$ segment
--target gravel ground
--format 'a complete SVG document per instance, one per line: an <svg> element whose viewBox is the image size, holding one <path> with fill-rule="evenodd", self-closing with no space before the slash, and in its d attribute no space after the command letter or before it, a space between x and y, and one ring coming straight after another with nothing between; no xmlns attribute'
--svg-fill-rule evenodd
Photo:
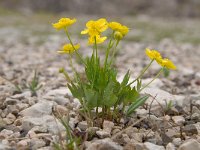
<svg viewBox="0 0 200 150"><path fill-rule="evenodd" d="M136 29L131 30L130 34L125 41L120 44L116 59L116 66L119 71L119 81L129 68L132 74L131 78L134 78L149 61L144 52L146 47L158 49L163 55L172 59L177 66L178 70L171 72L170 76L166 78L162 77L156 80L153 84L142 92L151 94L154 99L148 99L144 107L139 108L133 116L127 121L122 119L120 126L110 121L105 121L102 129L95 127L88 129L86 122L79 117L76 111L80 106L79 102L75 99L73 99L69 91L66 87L66 81L62 74L57 73L59 68L64 67L71 76L72 72L65 56L58 55L56 52L66 39L62 33L56 32L51 28L50 23L55 21L57 17L51 17L43 16L30 18L26 16L16 16L10 15L6 21L4 16L0 16L0 18L3 22L0 26L0 113L0 150L11 149L51 150L53 142L59 141L59 134L64 135L65 133L64 128L55 116L58 112L62 115L69 114L70 118L69 123L72 129L84 135L92 130L95 134L90 138L86 139L84 145L84 149L92 150L96 149L100 150L107 149L119 150L123 149L128 150L176 150L200 150L200 64L200 44L197 43L198 39L187 42L183 40L177 41L178 37L182 35L188 35L191 39L195 39L195 34L200 32L196 27L200 22L190 20L187 24L185 21L181 22L169 23L172 27L180 25L181 32L177 32L177 37L165 36L156 41L154 39L156 36L156 30L151 32L152 28L148 29L146 22L153 19L141 17L136 21L130 22L131 18L124 19L124 23L136 25ZM37 96L32 95L31 93L24 85L31 82L34 74L34 70L37 70L40 83L43 87L37 91ZM72 37L82 44L81 53L85 56L90 55L91 51L86 45L87 41L78 35L76 30L71 30L77 35ZM158 64L153 64L150 70L144 77L143 83L146 83L155 75L159 68ZM143 27L148 38L140 39L136 39L141 33ZM22 86L22 92L17 92L13 83ZM74 59L77 69L83 72L83 67ZM163 27L163 33L167 30L163 26L164 23L160 20L160 28ZM168 109L165 105L171 101L173 106ZM153 23L159 23L158 19ZM171 30L167 29L168 33ZM175 27L171 32L176 29Z"/></svg>

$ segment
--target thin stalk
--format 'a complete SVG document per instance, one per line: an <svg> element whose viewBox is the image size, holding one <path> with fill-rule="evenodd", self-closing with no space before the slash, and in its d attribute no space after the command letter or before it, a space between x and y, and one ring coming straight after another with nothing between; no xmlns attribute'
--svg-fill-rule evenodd
<svg viewBox="0 0 200 150"><path fill-rule="evenodd" d="M97 46L96 35L94 38L95 43L94 44L95 51L96 63L97 65L98 57Z"/></svg>
<svg viewBox="0 0 200 150"><path fill-rule="evenodd" d="M117 40L112 54L110 64L109 62L109 66L112 64L114 57L116 53L116 49L119 43L119 40Z"/></svg>
<svg viewBox="0 0 200 150"><path fill-rule="evenodd" d="M160 70L157 74L152 80L139 90L139 92L140 92L148 86L156 79L158 78L163 70L164 69L160 69Z"/></svg>
<svg viewBox="0 0 200 150"><path fill-rule="evenodd" d="M65 32L67 36L69 41L70 41L70 43L72 46L76 54L82 62L85 66L86 65L85 61L83 59L80 55L75 48L73 43L71 39L68 31L67 30L66 28L65 31Z"/></svg>
<svg viewBox="0 0 200 150"><path fill-rule="evenodd" d="M140 78L141 78L151 65L153 63L154 59L152 59L150 63L143 69L138 77L127 85L129 86L139 79Z"/></svg>
<svg viewBox="0 0 200 150"><path fill-rule="evenodd" d="M112 49L112 42L114 31L113 32L110 39L108 46L106 50L106 57L104 63L104 68L106 68L107 63L109 54L110 52L111 47Z"/></svg>

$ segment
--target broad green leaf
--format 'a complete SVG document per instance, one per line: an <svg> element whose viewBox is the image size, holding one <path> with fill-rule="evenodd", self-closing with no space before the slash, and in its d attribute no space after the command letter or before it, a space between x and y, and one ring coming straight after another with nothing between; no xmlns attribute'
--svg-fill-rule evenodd
<svg viewBox="0 0 200 150"><path fill-rule="evenodd" d="M97 106L98 102L98 93L95 91L91 89L84 88L85 97L86 101L86 105L89 106L87 107L91 109Z"/></svg>
<svg viewBox="0 0 200 150"><path fill-rule="evenodd" d="M105 89L103 97L103 104L106 106L110 107L114 106L115 102L116 104L117 98L116 96L113 92L113 90L115 85L113 81L110 81Z"/></svg>
<svg viewBox="0 0 200 150"><path fill-rule="evenodd" d="M130 105L126 113L127 117L128 116L134 112L137 108L145 103L145 101L150 97L148 95L140 98L139 98L134 102Z"/></svg>
<svg viewBox="0 0 200 150"><path fill-rule="evenodd" d="M139 96L139 94L135 87L131 88L133 89L130 88L127 93L125 101L125 103L132 102L134 102Z"/></svg>

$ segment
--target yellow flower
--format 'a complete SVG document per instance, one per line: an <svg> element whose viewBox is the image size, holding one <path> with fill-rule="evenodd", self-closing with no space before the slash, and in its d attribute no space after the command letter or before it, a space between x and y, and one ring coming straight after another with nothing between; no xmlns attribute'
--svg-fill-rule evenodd
<svg viewBox="0 0 200 150"><path fill-rule="evenodd" d="M54 28L58 30L66 28L70 26L76 22L76 19L65 18L61 18L57 23L52 24Z"/></svg>
<svg viewBox="0 0 200 150"><path fill-rule="evenodd" d="M162 57L158 51L156 50L151 50L148 48L146 48L146 55L151 59L156 59L154 60L159 61L159 59L162 59Z"/></svg>
<svg viewBox="0 0 200 150"><path fill-rule="evenodd" d="M103 36L105 37L100 37L100 35L95 35L97 36L91 36L88 38L88 43L91 45L95 43L95 37L96 37L96 44L100 44L104 42L107 38L108 37Z"/></svg>
<svg viewBox="0 0 200 150"><path fill-rule="evenodd" d="M69 54L75 51L76 49L77 51L80 47L80 44L78 44L74 45L74 47L70 44L65 44L59 52L58 50L58 53L63 54Z"/></svg>
<svg viewBox="0 0 200 150"><path fill-rule="evenodd" d="M176 70L176 67L172 61L166 58L162 59L161 59L157 61L162 67L165 67L169 69Z"/></svg>
<svg viewBox="0 0 200 150"><path fill-rule="evenodd" d="M90 36L94 36L98 35L103 32L108 28L108 24L106 20L107 19L102 18L100 19L96 20L98 21L91 20L86 23L86 27L88 27L80 33L83 34L89 34Z"/></svg>
<svg viewBox="0 0 200 150"><path fill-rule="evenodd" d="M129 31L129 28L128 27L121 24L117 22L111 22L110 21L109 26L112 30L120 32L124 37Z"/></svg>

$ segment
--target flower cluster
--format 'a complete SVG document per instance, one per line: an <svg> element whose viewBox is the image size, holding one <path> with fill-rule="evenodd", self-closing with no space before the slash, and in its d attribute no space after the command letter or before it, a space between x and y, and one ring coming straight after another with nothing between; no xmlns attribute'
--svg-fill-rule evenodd
<svg viewBox="0 0 200 150"><path fill-rule="evenodd" d="M86 27L88 27L80 33L83 34L88 34L89 36L88 43L90 44L94 44L96 42L98 44L102 43L108 38L105 36L101 37L102 32L106 31L108 28L109 26L114 32L114 38L118 40L120 40L128 33L129 29L128 27L124 26L117 22L110 22L110 23L104 18L100 18L102 19L95 20L97 21L91 20L86 23Z"/></svg>
<svg viewBox="0 0 200 150"><path fill-rule="evenodd" d="M146 48L146 55L152 60L156 60L157 63L163 67L167 67L165 68L175 70L176 68L176 67L172 61L166 58L162 58L161 54L156 50L151 50L148 48Z"/></svg>

